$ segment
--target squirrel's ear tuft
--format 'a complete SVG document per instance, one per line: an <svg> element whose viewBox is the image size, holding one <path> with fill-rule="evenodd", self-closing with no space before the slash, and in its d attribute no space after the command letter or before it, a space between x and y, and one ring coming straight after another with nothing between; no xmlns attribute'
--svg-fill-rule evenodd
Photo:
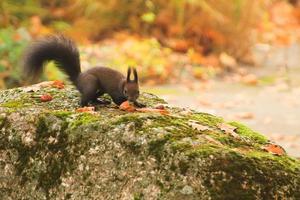
<svg viewBox="0 0 300 200"><path fill-rule="evenodd" d="M136 69L137 68L133 68L134 80L135 83L138 83L138 75Z"/></svg>
<svg viewBox="0 0 300 200"><path fill-rule="evenodd" d="M127 72L127 82L130 82L131 68L129 65Z"/></svg>

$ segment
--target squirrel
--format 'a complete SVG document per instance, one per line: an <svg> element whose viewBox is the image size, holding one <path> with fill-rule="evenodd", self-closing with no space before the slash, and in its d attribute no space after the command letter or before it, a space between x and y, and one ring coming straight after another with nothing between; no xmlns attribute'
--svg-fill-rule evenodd
<svg viewBox="0 0 300 200"><path fill-rule="evenodd" d="M139 90L138 75L135 68L128 67L127 74L127 78L117 71L107 67L94 67L83 72L81 72L79 51L74 41L62 35L51 35L37 40L27 47L24 54L23 61L23 69L25 77L31 77L33 81L42 74L44 62L45 63L52 60L55 61L57 67L66 74L67 74L71 82L74 84L81 94L81 99L80 104L82 107L87 106L90 102L94 103L107 104L111 102L100 100L97 98L101 96L105 93L109 94L115 104L119 105L126 101L133 102L136 107L145 107L145 105L137 102L139 95ZM133 80L129 79L133 71L134 78Z"/></svg>

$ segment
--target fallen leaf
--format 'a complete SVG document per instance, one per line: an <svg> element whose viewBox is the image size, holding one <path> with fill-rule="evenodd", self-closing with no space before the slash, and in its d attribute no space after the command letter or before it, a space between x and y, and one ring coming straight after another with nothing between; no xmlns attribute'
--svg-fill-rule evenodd
<svg viewBox="0 0 300 200"><path fill-rule="evenodd" d="M79 108L75 111L78 112L86 112L91 113L95 112L95 107L91 107L93 106L89 107L85 107Z"/></svg>
<svg viewBox="0 0 300 200"><path fill-rule="evenodd" d="M227 134L229 134L235 138L240 138L240 136L235 132L236 128L236 127L233 126L225 123L221 123L217 125L218 127L219 128Z"/></svg>
<svg viewBox="0 0 300 200"><path fill-rule="evenodd" d="M54 81L46 81L36 84L35 85L42 88L45 87L51 87Z"/></svg>
<svg viewBox="0 0 300 200"><path fill-rule="evenodd" d="M52 100L54 98L49 94L45 94L41 96L40 99L42 102L47 102Z"/></svg>
<svg viewBox="0 0 300 200"><path fill-rule="evenodd" d="M189 120L188 125L192 127L194 129L200 131L210 130L211 129L207 126L202 125L197 122L198 121L193 120Z"/></svg>
<svg viewBox="0 0 300 200"><path fill-rule="evenodd" d="M26 92L36 92L40 90L41 89L40 86L34 85L31 86L23 88L23 91Z"/></svg>
<svg viewBox="0 0 300 200"><path fill-rule="evenodd" d="M150 108L140 108L136 109L137 111L142 112L157 112L163 115L168 115L169 113L169 111L164 109L160 109Z"/></svg>
<svg viewBox="0 0 300 200"><path fill-rule="evenodd" d="M281 155L279 156L286 154L286 152L281 146L274 144L268 144L264 146L263 149L268 152L275 155Z"/></svg>
<svg viewBox="0 0 300 200"><path fill-rule="evenodd" d="M28 92L34 92L38 91L42 88L46 87L50 87L53 83L55 81L45 81L43 82L29 86L24 88L23 91Z"/></svg>
<svg viewBox="0 0 300 200"><path fill-rule="evenodd" d="M125 111L132 112L136 111L136 108L132 105L128 102L130 101L126 101L122 103L119 107L121 110Z"/></svg>
<svg viewBox="0 0 300 200"><path fill-rule="evenodd" d="M60 89L63 89L64 87L64 82L59 80L55 80L54 82L53 80L52 87Z"/></svg>

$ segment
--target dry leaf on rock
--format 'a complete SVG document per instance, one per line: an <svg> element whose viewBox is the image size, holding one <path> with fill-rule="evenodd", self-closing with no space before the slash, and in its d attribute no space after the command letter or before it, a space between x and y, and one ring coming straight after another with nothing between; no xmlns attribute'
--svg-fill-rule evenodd
<svg viewBox="0 0 300 200"><path fill-rule="evenodd" d="M89 107L85 107L79 108L75 111L78 112L83 112L94 113L95 111L95 107L91 107L93 106Z"/></svg>
<svg viewBox="0 0 300 200"><path fill-rule="evenodd" d="M136 108L132 105L128 102L130 101L126 101L122 103L119 107L121 110L125 111L132 112L136 111Z"/></svg>
<svg viewBox="0 0 300 200"><path fill-rule="evenodd" d="M137 111L142 112L157 112L163 115L168 115L169 113L169 111L164 109L160 109L150 108L140 108L136 109Z"/></svg>
<svg viewBox="0 0 300 200"><path fill-rule="evenodd" d="M169 114L169 111L164 108L165 107L160 106L160 109L154 108L135 108L134 105L133 105L128 101L126 101L122 103L119 107L119 109L124 110L122 111L133 112L137 111L140 112L155 112L159 113L163 115L165 115Z"/></svg>
<svg viewBox="0 0 300 200"><path fill-rule="evenodd" d="M284 151L283 147L280 146L275 144L268 144L264 146L263 149L268 152L275 155L281 155L279 156L286 154L285 149Z"/></svg>
<svg viewBox="0 0 300 200"><path fill-rule="evenodd" d="M47 87L51 87L54 81L46 81L36 84L35 85L41 88Z"/></svg>
<svg viewBox="0 0 300 200"><path fill-rule="evenodd" d="M28 92L35 92L40 90L41 88L51 86L53 83L53 81L45 81L43 82L29 86L24 88L23 91Z"/></svg>
<svg viewBox="0 0 300 200"><path fill-rule="evenodd" d="M29 86L24 88L23 89L24 92L36 92L40 90L42 88L40 86L36 84L36 85Z"/></svg>
<svg viewBox="0 0 300 200"><path fill-rule="evenodd" d="M193 120L189 120L188 125L192 127L194 129L200 131L210 130L210 127L199 124L197 121Z"/></svg>
<svg viewBox="0 0 300 200"><path fill-rule="evenodd" d="M54 98L49 94L45 94L41 96L40 99L42 102L47 102L52 100Z"/></svg>
<svg viewBox="0 0 300 200"><path fill-rule="evenodd" d="M54 87L59 89L63 89L64 87L64 83L62 81L56 80L58 81L46 81L36 84L29 86L24 88L23 91L28 92L36 92L40 90L41 88L50 87Z"/></svg>
<svg viewBox="0 0 300 200"><path fill-rule="evenodd" d="M64 82L59 80L55 80L54 82L53 80L52 87L60 89L63 89L64 87Z"/></svg>
<svg viewBox="0 0 300 200"><path fill-rule="evenodd" d="M225 123L220 123L219 125L218 123L218 128L219 128L227 134L228 134L234 137L235 138L240 138L240 136L235 132L236 128L236 127L233 126Z"/></svg>

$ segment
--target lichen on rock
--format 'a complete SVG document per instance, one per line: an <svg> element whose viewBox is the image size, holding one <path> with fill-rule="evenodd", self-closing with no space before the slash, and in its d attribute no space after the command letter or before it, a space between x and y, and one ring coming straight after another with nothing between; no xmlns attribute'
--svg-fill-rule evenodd
<svg viewBox="0 0 300 200"><path fill-rule="evenodd" d="M71 85L63 89L48 87L19 88L0 91L0 199L186 199L300 199L300 161L285 155L277 156L263 150L263 146L269 142L266 137L237 122L226 122L221 118L208 114L185 109L168 106L165 102L154 95L142 93L140 101L153 108L158 104L164 104L169 114L133 112L129 113L121 110L113 104L105 106L96 105L96 112L90 113L81 113L76 111L79 106L79 94ZM227 124L236 128L235 135L228 134L220 129L220 123ZM39 96L47 93L53 96L53 100L48 102L41 102Z"/></svg>

